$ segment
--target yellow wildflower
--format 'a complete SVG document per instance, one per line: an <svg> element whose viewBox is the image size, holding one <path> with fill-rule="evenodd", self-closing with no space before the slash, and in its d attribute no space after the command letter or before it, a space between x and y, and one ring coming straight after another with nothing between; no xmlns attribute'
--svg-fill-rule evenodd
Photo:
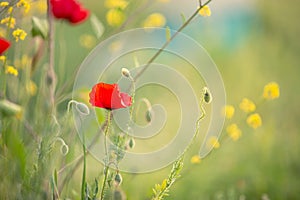
<svg viewBox="0 0 300 200"><path fill-rule="evenodd" d="M208 5L203 6L199 11L199 14L204 17L210 16L211 15L211 11Z"/></svg>
<svg viewBox="0 0 300 200"><path fill-rule="evenodd" d="M270 100L278 98L280 95L279 85L275 82L272 82L268 83L268 84L264 86L263 98Z"/></svg>
<svg viewBox="0 0 300 200"><path fill-rule="evenodd" d="M8 14L11 14L13 10L13 7L9 7L8 10Z"/></svg>
<svg viewBox="0 0 300 200"><path fill-rule="evenodd" d="M16 76L18 76L18 70L12 66L7 66L5 72L6 74L10 74Z"/></svg>
<svg viewBox="0 0 300 200"><path fill-rule="evenodd" d="M125 20L126 17L123 11L119 9L111 9L106 13L106 17L107 23L111 26L116 27L121 25Z"/></svg>
<svg viewBox="0 0 300 200"><path fill-rule="evenodd" d="M24 30L17 28L19 29L14 30L12 34L16 41L17 42L20 40L18 39L23 40L24 40L27 35L27 34Z"/></svg>
<svg viewBox="0 0 300 200"><path fill-rule="evenodd" d="M27 83L26 88L27 92L32 96L34 96L36 94L37 90L37 86L36 86L35 82L34 82L31 80Z"/></svg>
<svg viewBox="0 0 300 200"><path fill-rule="evenodd" d="M41 14L45 14L47 11L47 2L45 1L41 1L41 0L37 2L34 4L36 10Z"/></svg>
<svg viewBox="0 0 300 200"><path fill-rule="evenodd" d="M241 103L239 105L240 109L247 113L255 111L256 107L257 106L253 103L255 102L253 102L247 98L243 98Z"/></svg>
<svg viewBox="0 0 300 200"><path fill-rule="evenodd" d="M14 61L14 65L18 68L25 69L26 67L31 65L31 59L28 55L24 54L23 54L21 58L22 59L15 59Z"/></svg>
<svg viewBox="0 0 300 200"><path fill-rule="evenodd" d="M242 133L240 129L238 128L237 124L232 124L228 126L227 126L226 130L229 136L235 141L239 139L241 137Z"/></svg>
<svg viewBox="0 0 300 200"><path fill-rule="evenodd" d="M3 55L1 56L0 57L0 61L5 62L6 58L7 57Z"/></svg>
<svg viewBox="0 0 300 200"><path fill-rule="evenodd" d="M83 47L87 49L90 49L94 47L96 43L96 40L94 36L88 34L84 34L80 36L79 41L80 45Z"/></svg>
<svg viewBox="0 0 300 200"><path fill-rule="evenodd" d="M128 2L124 0L106 0L105 3L105 7L110 9L114 8L118 8L122 9L122 10L126 8L128 4Z"/></svg>
<svg viewBox="0 0 300 200"><path fill-rule="evenodd" d="M166 23L166 19L162 14L158 13L153 13L149 15L145 20L143 24L144 28L151 27L163 27Z"/></svg>
<svg viewBox="0 0 300 200"><path fill-rule="evenodd" d="M250 115L247 119L247 124L251 127L255 129L261 126L262 125L262 121L260 115L257 113Z"/></svg>
<svg viewBox="0 0 300 200"><path fill-rule="evenodd" d="M223 109L223 114L227 119L231 119L233 117L235 110L235 108L231 105L226 105Z"/></svg>
<svg viewBox="0 0 300 200"><path fill-rule="evenodd" d="M199 155L196 155L192 156L192 157L190 161L192 164L199 164L201 161L201 159Z"/></svg>
<svg viewBox="0 0 300 200"><path fill-rule="evenodd" d="M30 3L29 5L28 1L24 0L18 0L20 1L16 4L18 8L19 7L24 7L25 10L23 11L26 13L28 13L30 9Z"/></svg>
<svg viewBox="0 0 300 200"><path fill-rule="evenodd" d="M9 5L9 2L0 2L0 7L5 7Z"/></svg>
<svg viewBox="0 0 300 200"><path fill-rule="evenodd" d="M209 146L215 148L216 149L220 147L220 144L217 138L218 137L212 136L213 137L209 138L208 143Z"/></svg>
<svg viewBox="0 0 300 200"><path fill-rule="evenodd" d="M12 29L15 27L16 22L15 18L11 17L5 17L7 18L3 18L0 22L0 24L5 24L6 26L10 26L11 30Z"/></svg>
<svg viewBox="0 0 300 200"><path fill-rule="evenodd" d="M161 185L161 190L164 190L167 186L167 179L164 179Z"/></svg>

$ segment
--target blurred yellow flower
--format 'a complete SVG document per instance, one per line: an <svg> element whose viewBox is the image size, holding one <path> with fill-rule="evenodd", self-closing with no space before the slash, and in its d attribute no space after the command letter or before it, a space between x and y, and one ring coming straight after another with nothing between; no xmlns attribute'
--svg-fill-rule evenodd
<svg viewBox="0 0 300 200"><path fill-rule="evenodd" d="M5 35L5 31L1 26L0 28L0 37L4 37Z"/></svg>
<svg viewBox="0 0 300 200"><path fill-rule="evenodd" d="M235 141L239 139L241 137L242 133L240 129L238 128L237 124L232 124L228 126L227 126L226 130L229 136Z"/></svg>
<svg viewBox="0 0 300 200"><path fill-rule="evenodd" d="M7 66L5 72L6 74L10 74L16 76L18 76L18 70L12 66Z"/></svg>
<svg viewBox="0 0 300 200"><path fill-rule="evenodd" d="M34 96L36 94L37 90L37 85L31 80L27 83L26 88L27 92L32 96Z"/></svg>
<svg viewBox="0 0 300 200"><path fill-rule="evenodd" d="M95 37L89 34L84 34L80 36L79 41L80 45L85 48L88 49L90 49L94 47L96 43L96 41Z"/></svg>
<svg viewBox="0 0 300 200"><path fill-rule="evenodd" d="M256 107L257 106L253 103L255 102L253 102L247 98L243 98L241 103L239 105L240 109L245 112L247 113L255 111Z"/></svg>
<svg viewBox="0 0 300 200"><path fill-rule="evenodd" d="M192 164L197 164L201 162L201 159L199 155L196 155L192 156L192 157L190 161Z"/></svg>
<svg viewBox="0 0 300 200"><path fill-rule="evenodd" d="M220 147L220 144L217 138L218 137L213 136L209 138L208 142L208 146L211 147L215 148L216 149Z"/></svg>
<svg viewBox="0 0 300 200"><path fill-rule="evenodd" d="M211 16L211 11L208 5L203 6L199 11L199 14L204 17Z"/></svg>
<svg viewBox="0 0 300 200"><path fill-rule="evenodd" d="M5 7L9 5L9 2L7 2L3 1L5 2L0 2L0 7Z"/></svg>
<svg viewBox="0 0 300 200"><path fill-rule="evenodd" d="M27 34L24 30L17 28L19 29L14 30L12 34L16 41L17 43L18 41L20 40L18 39L23 40L26 38Z"/></svg>
<svg viewBox="0 0 300 200"><path fill-rule="evenodd" d="M14 61L14 65L18 68L25 69L26 67L31 65L31 59L28 55L24 54L23 54L21 58L22 59L15 59Z"/></svg>
<svg viewBox="0 0 300 200"><path fill-rule="evenodd" d="M35 9L41 14L43 14L47 12L47 5L46 1L41 1L41 0L35 3Z"/></svg>
<svg viewBox="0 0 300 200"><path fill-rule="evenodd" d="M156 0L160 3L168 3L172 0Z"/></svg>
<svg viewBox="0 0 300 200"><path fill-rule="evenodd" d="M262 121L260 115L257 113L250 115L247 119L247 124L251 127L255 129L261 126L262 125Z"/></svg>
<svg viewBox="0 0 300 200"><path fill-rule="evenodd" d="M8 12L8 14L11 14L13 10L13 7L9 7Z"/></svg>
<svg viewBox="0 0 300 200"><path fill-rule="evenodd" d="M106 14L106 18L107 22L110 26L115 27L119 26L124 22L126 17L124 12L122 10L118 9L110 9Z"/></svg>
<svg viewBox="0 0 300 200"><path fill-rule="evenodd" d="M4 62L6 60L6 56L2 55L1 57L0 55L0 61Z"/></svg>
<svg viewBox="0 0 300 200"><path fill-rule="evenodd" d="M110 9L115 8L119 8L123 10L127 7L128 3L127 1L123 0L106 0L105 3L105 7Z"/></svg>
<svg viewBox="0 0 300 200"><path fill-rule="evenodd" d="M270 100L278 98L280 96L280 92L279 85L275 82L272 82L268 83L268 84L264 86L263 98Z"/></svg>
<svg viewBox="0 0 300 200"><path fill-rule="evenodd" d="M223 114L227 119L231 119L233 117L235 110L235 108L231 105L226 105L223 109Z"/></svg>
<svg viewBox="0 0 300 200"><path fill-rule="evenodd" d="M163 14L157 13L153 13L149 15L145 20L143 24L144 29L145 28L152 27L163 27L166 23L166 19Z"/></svg>
<svg viewBox="0 0 300 200"><path fill-rule="evenodd" d="M15 18L11 17L5 17L7 18L3 18L0 22L0 24L6 24L4 25L9 26L12 30L15 26L16 22Z"/></svg>
<svg viewBox="0 0 300 200"><path fill-rule="evenodd" d="M27 13L29 12L30 8L30 3L29 5L28 1L24 0L18 0L20 1L16 4L18 8L19 7L24 7L24 12Z"/></svg>

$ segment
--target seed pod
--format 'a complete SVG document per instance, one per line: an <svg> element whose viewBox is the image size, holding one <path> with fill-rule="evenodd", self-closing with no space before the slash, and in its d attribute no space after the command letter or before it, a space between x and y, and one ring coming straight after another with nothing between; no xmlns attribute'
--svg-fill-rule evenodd
<svg viewBox="0 0 300 200"><path fill-rule="evenodd" d="M128 145L130 149L133 149L135 145L135 141L134 138L131 137L128 142Z"/></svg>

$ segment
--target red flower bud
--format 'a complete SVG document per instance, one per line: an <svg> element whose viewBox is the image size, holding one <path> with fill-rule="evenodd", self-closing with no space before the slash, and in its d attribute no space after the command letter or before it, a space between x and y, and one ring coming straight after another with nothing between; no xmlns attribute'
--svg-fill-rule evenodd
<svg viewBox="0 0 300 200"><path fill-rule="evenodd" d="M10 46L10 42L4 39L5 38L0 38L0 55L6 51Z"/></svg>
<svg viewBox="0 0 300 200"><path fill-rule="evenodd" d="M132 98L128 94L120 92L118 84L113 84L99 83L95 85L94 85L91 92L89 94L90 99L89 101L92 105L93 106L108 109L110 110L115 109L123 108L131 106L132 102Z"/></svg>

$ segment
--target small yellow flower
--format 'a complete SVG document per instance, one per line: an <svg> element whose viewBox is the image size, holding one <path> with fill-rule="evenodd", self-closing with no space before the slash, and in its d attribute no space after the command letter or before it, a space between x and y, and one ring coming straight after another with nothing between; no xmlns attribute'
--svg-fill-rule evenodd
<svg viewBox="0 0 300 200"><path fill-rule="evenodd" d="M200 9L199 14L204 17L211 16L211 11L208 5L206 5Z"/></svg>
<svg viewBox="0 0 300 200"><path fill-rule="evenodd" d="M28 13L30 9L30 3L29 5L28 1L24 0L19 0L18 4L17 2L17 7L22 7L26 10L23 11L26 13Z"/></svg>
<svg viewBox="0 0 300 200"><path fill-rule="evenodd" d="M0 57L0 61L5 62L6 58L7 57L3 55L1 56Z"/></svg>
<svg viewBox="0 0 300 200"><path fill-rule="evenodd" d="M227 126L226 130L229 136L235 141L239 139L241 137L242 133L238 126L236 125L238 124L232 124L228 126Z"/></svg>
<svg viewBox="0 0 300 200"><path fill-rule="evenodd" d="M226 105L223 109L223 114L227 119L231 119L233 117L235 110L235 108L231 105Z"/></svg>
<svg viewBox="0 0 300 200"><path fill-rule="evenodd" d="M259 114L257 113L250 115L247 119L247 124L251 127L255 129L261 126L262 124L262 120Z"/></svg>
<svg viewBox="0 0 300 200"><path fill-rule="evenodd" d="M117 27L121 25L124 22L126 17L124 12L122 10L118 9L110 9L106 14L106 19L108 24L113 27Z"/></svg>
<svg viewBox="0 0 300 200"><path fill-rule="evenodd" d="M46 1L38 1L37 3L36 1L35 8L40 14L43 14L47 12L47 5Z"/></svg>
<svg viewBox="0 0 300 200"><path fill-rule="evenodd" d="M128 3L127 1L123 0L106 0L105 3L105 7L110 9L115 8L119 8L123 10L127 7Z"/></svg>
<svg viewBox="0 0 300 200"><path fill-rule="evenodd" d="M13 10L13 7L9 7L8 12L8 14L11 14Z"/></svg>
<svg viewBox="0 0 300 200"><path fill-rule="evenodd" d="M0 22L0 24L5 24L6 26L10 26L11 30L12 29L15 27L16 22L15 18L11 17L5 17L7 18L3 18Z"/></svg>
<svg viewBox="0 0 300 200"><path fill-rule="evenodd" d="M192 157L190 161L192 164L199 164L201 161L201 159L199 155L196 155L192 156Z"/></svg>
<svg viewBox="0 0 300 200"><path fill-rule="evenodd" d="M87 49L90 49L94 47L96 43L96 40L94 36L88 34L84 34L80 36L79 41L80 45L83 47Z"/></svg>
<svg viewBox="0 0 300 200"><path fill-rule="evenodd" d="M0 7L5 7L9 5L9 2L1 2L0 5Z"/></svg>
<svg viewBox="0 0 300 200"><path fill-rule="evenodd" d="M268 84L264 86L263 98L270 100L278 98L280 96L280 92L279 85L275 82L272 82L268 83Z"/></svg>
<svg viewBox="0 0 300 200"><path fill-rule="evenodd" d="M208 142L208 146L211 147L215 148L216 149L220 147L220 144L217 138L218 137L212 136L213 137L209 138Z"/></svg>
<svg viewBox="0 0 300 200"><path fill-rule="evenodd" d="M17 28L19 29L14 30L12 34L14 37L17 43L18 41L20 40L18 39L23 40L26 38L27 34L24 30Z"/></svg>
<svg viewBox="0 0 300 200"><path fill-rule="evenodd" d="M167 179L164 179L161 185L161 190L165 190L165 189L167 186Z"/></svg>
<svg viewBox="0 0 300 200"><path fill-rule="evenodd" d="M0 37L4 37L6 32L5 29L4 30L1 26L0 29Z"/></svg>
<svg viewBox="0 0 300 200"><path fill-rule="evenodd" d="M149 15L145 20L143 24L144 29L145 28L152 27L163 27L166 23L166 19L163 14L157 13L153 13Z"/></svg>
<svg viewBox="0 0 300 200"><path fill-rule="evenodd" d="M10 74L16 76L18 76L18 70L12 66L7 66L5 72L6 74Z"/></svg>
<svg viewBox="0 0 300 200"><path fill-rule="evenodd" d="M34 96L36 94L37 90L37 85L31 80L27 83L26 88L27 92L32 96Z"/></svg>
<svg viewBox="0 0 300 200"><path fill-rule="evenodd" d="M255 111L256 107L257 106L253 103L255 102L253 102L247 98L243 98L241 103L239 105L240 109L245 112L247 113Z"/></svg>

